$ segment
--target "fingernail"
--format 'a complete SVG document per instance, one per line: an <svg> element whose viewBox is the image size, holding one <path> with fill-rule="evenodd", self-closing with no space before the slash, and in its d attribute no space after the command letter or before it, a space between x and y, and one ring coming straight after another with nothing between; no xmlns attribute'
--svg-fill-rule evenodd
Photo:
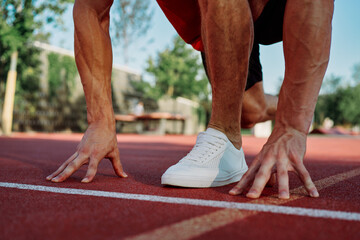
<svg viewBox="0 0 360 240"><path fill-rule="evenodd" d="M310 192L310 196L313 197L319 197L319 194L317 190L313 190Z"/></svg>
<svg viewBox="0 0 360 240"><path fill-rule="evenodd" d="M289 194L285 191L281 191L279 194L279 198L284 199L289 199Z"/></svg>
<svg viewBox="0 0 360 240"><path fill-rule="evenodd" d="M257 198L258 196L257 195L257 191L255 190L250 190L246 195L246 197L253 198Z"/></svg>
<svg viewBox="0 0 360 240"><path fill-rule="evenodd" d="M229 194L234 195L238 194L237 193L237 191L233 189L229 191Z"/></svg>
<svg viewBox="0 0 360 240"><path fill-rule="evenodd" d="M46 177L46 180L51 180L51 175L50 175Z"/></svg>
<svg viewBox="0 0 360 240"><path fill-rule="evenodd" d="M81 182L84 183L88 183L89 181L89 179L88 178L84 178L84 180L83 178Z"/></svg>
<svg viewBox="0 0 360 240"><path fill-rule="evenodd" d="M58 182L59 178L58 177L56 177L50 180L53 182Z"/></svg>
<svg viewBox="0 0 360 240"><path fill-rule="evenodd" d="M128 177L128 176L124 171L123 176L124 177Z"/></svg>
<svg viewBox="0 0 360 240"><path fill-rule="evenodd" d="M257 191L255 190L251 190L247 193L250 194L257 194Z"/></svg>

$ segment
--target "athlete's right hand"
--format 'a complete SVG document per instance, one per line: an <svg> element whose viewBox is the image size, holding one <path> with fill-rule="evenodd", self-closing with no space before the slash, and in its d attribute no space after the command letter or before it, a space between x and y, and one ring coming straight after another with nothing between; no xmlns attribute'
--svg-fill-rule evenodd
<svg viewBox="0 0 360 240"><path fill-rule="evenodd" d="M92 123L87 129L75 153L62 164L56 171L49 175L46 179L53 182L61 182L65 180L69 177L84 164L89 164L86 175L81 182L86 183L91 182L96 174L98 165L103 158L109 159L112 163L115 173L120 177L127 177L127 174L123 170L120 160L119 152L117 144L116 133L113 129L106 127L101 123Z"/></svg>

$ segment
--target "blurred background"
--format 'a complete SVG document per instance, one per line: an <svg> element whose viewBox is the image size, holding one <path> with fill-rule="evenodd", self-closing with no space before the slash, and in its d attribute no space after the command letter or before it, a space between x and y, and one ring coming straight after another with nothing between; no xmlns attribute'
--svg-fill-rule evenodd
<svg viewBox="0 0 360 240"><path fill-rule="evenodd" d="M1 0L0 5L0 94L1 134L8 134L12 131L39 132L82 132L87 128L85 99L73 55L73 43L72 0L50 0L46 1L34 0ZM118 116L118 132L144 132L144 128L150 131L158 127L148 122L149 119L160 120L153 116L141 121L143 125L139 128L139 122L130 116L141 114L163 113L167 121L162 132L194 134L204 129L211 115L211 90L202 66L199 53L188 46L179 38L155 1L147 0L115 0L111 12L111 32L114 59L112 81L114 111ZM332 129L337 126L337 131L358 135L360 123L360 16L358 12L360 8L360 1L356 0L335 1L331 55L330 61L314 116L314 129ZM266 92L274 95L278 94L284 76L284 61L281 43L268 46L261 46L260 52L264 76L264 87Z"/></svg>

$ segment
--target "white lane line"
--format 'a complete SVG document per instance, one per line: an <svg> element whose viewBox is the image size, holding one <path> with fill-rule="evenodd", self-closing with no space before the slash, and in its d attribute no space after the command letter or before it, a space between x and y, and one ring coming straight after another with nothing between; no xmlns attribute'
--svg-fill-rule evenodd
<svg viewBox="0 0 360 240"><path fill-rule="evenodd" d="M249 217L257 215L262 212L250 211L244 211L236 209L222 209L207 214L198 216L156 228L152 230L125 238L124 240L137 240L160 239L169 239L184 240L193 239L202 235L221 228L233 223L241 221ZM305 198L308 194L304 187L301 186L290 191L291 195L291 199L281 199L277 198L277 194L249 201L248 203L261 204L285 205L287 203ZM360 175L360 167L352 170L327 177L314 182L318 190L319 191L356 176Z"/></svg>
<svg viewBox="0 0 360 240"><path fill-rule="evenodd" d="M303 216L318 218L325 218L355 221L360 221L360 213L355 212L333 211L329 210L294 207L270 205L262 204L244 203L196 199L186 198L168 197L153 195L136 194L91 190L52 187L37 185L23 184L3 182L0 182L0 187L47 192L56 193L75 195L81 195L101 197L114 198L130 200L135 200L166 203L173 204L181 204L197 206L220 208L224 208L244 210L281 214Z"/></svg>

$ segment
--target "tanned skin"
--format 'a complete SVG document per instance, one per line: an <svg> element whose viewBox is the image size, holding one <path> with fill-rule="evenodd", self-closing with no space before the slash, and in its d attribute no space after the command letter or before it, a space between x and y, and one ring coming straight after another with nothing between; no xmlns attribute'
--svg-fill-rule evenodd
<svg viewBox="0 0 360 240"><path fill-rule="evenodd" d="M264 93L262 81L256 83L244 93L244 97L242 105L241 122L241 128L252 128L257 123L264 122L270 120L274 120L276 114L278 99L278 97Z"/></svg>
<svg viewBox="0 0 360 240"><path fill-rule="evenodd" d="M236 187L231 190L231 194L241 194L249 185L250 189L246 196L252 198L258 198L261 194L266 183L269 179L272 172L276 172L279 186L279 198L289 199L289 184L288 171L293 171L297 173L311 197L319 197L318 192L310 176L303 163L306 147L307 134L311 123L319 91L328 64L331 39L331 26L334 4L333 0L321 0L317 1L305 0L288 0L285 11L283 31L283 39L285 62L285 76L279 97L274 130L266 143Z"/></svg>
<svg viewBox="0 0 360 240"><path fill-rule="evenodd" d="M285 78L280 93L274 130L266 143L236 187L231 190L229 194L238 195L250 187L246 196L250 198L258 198L261 194L272 173L276 172L279 188L279 198L289 199L289 186L288 171L293 171L298 174L310 196L315 197L320 196L310 176L303 163L306 147L307 134L312 118L319 90L328 64L331 35L331 24L333 12L333 0L321 0L317 1L305 0L288 0L285 11L283 40L285 60ZM253 18L250 3L246 0L230 0L225 2L220 0L200 0L199 4L202 17L202 39L204 43L210 77L213 88L213 113L209 126L224 132L235 147L240 148L242 144L241 140L240 123L249 55L253 39Z"/></svg>
<svg viewBox="0 0 360 240"><path fill-rule="evenodd" d="M121 177L128 177L123 170L120 160L116 136L114 112L112 107L111 88L112 56L112 51L111 42L109 34L109 13L113 0L76 0L73 12L75 28L75 59L84 89L87 106L87 119L89 125L75 153L68 159L53 173L46 178L54 182L62 182L70 176L84 164L89 164L86 175L81 181L86 183L92 181L96 173L99 162L104 158L110 159L116 174Z"/></svg>
<svg viewBox="0 0 360 240"><path fill-rule="evenodd" d="M288 0L285 11L283 40L285 60L285 78L280 93L277 107L275 127L270 137L241 180L229 193L233 195L242 194L249 186L249 190L246 196L250 198L259 198L272 173L276 173L279 187L279 198L289 198L289 186L288 171L293 171L298 174L310 196L319 197L318 191L303 163L306 147L307 133L310 125L321 84L328 64L331 38L331 24L333 12L333 0ZM212 87L213 101L211 118L209 126L224 132L237 149L242 148L241 123L245 126L253 123L250 111L252 107L247 108L245 104L265 104L266 114L261 113L264 119L273 118L275 111L274 107L276 99L271 99L263 93L262 85L256 84L244 93L253 38L253 23L261 13L267 1L243 0L199 0L202 20L202 35ZM109 9L113 1L77 0L74 7L75 37L75 57L84 88L87 103L89 126L77 150L57 171L46 178L55 182L62 182L83 164L89 163L88 171L82 182L90 182L95 175L98 163L104 158L109 158L112 162L116 173L122 177L127 177L121 166L117 145L114 115L111 103L111 86L110 82L112 55L108 28L109 22Z"/></svg>

